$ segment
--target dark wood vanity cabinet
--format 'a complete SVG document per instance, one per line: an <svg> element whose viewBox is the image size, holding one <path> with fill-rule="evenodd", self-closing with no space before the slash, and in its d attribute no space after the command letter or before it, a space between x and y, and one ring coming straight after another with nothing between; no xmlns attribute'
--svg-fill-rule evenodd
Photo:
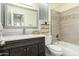
<svg viewBox="0 0 79 59"><path fill-rule="evenodd" d="M25 49L27 50L26 53L27 56L37 56L39 51L38 50L38 46L36 45L32 45L30 46L29 46Z"/></svg>
<svg viewBox="0 0 79 59"><path fill-rule="evenodd" d="M26 50L25 52L26 49L22 47L17 47L15 48L11 48L9 51L9 55L12 56L25 56L26 54Z"/></svg>
<svg viewBox="0 0 79 59"><path fill-rule="evenodd" d="M39 52L39 56L41 56L45 55L45 44L44 43L40 43L39 46L39 50L38 48Z"/></svg>
<svg viewBox="0 0 79 59"><path fill-rule="evenodd" d="M45 56L45 38L43 37L39 37L37 38L24 39L20 40L12 41L7 41L5 45L2 47L0 47L0 55L5 56Z"/></svg>

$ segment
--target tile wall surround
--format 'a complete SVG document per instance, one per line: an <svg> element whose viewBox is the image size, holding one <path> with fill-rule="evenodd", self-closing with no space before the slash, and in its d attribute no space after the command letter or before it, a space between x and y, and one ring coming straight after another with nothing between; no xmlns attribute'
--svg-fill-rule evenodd
<svg viewBox="0 0 79 59"><path fill-rule="evenodd" d="M60 40L61 40L71 43L78 45L79 45L79 6L73 8L60 13L61 12L56 11L52 9L51 16L51 20L52 20L51 24L53 24L51 26L52 30L51 28L52 32L51 30L52 34L52 37L53 41L56 41L56 37L55 37L58 32L60 36Z"/></svg>
<svg viewBox="0 0 79 59"><path fill-rule="evenodd" d="M52 42L55 42L58 39L56 38L56 34L59 34L59 36L60 36L60 13L54 10L51 10L51 23L52 25L51 25L52 38L53 39ZM59 38L60 38L60 37Z"/></svg>
<svg viewBox="0 0 79 59"><path fill-rule="evenodd" d="M79 45L79 6L76 7L71 9L70 9L61 13L61 17L62 15L61 20L61 40L69 42L74 44Z"/></svg>

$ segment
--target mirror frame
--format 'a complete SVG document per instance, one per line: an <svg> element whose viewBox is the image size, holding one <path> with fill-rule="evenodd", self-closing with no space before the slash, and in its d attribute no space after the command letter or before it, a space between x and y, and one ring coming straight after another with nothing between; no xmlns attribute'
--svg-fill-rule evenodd
<svg viewBox="0 0 79 59"><path fill-rule="evenodd" d="M38 18L39 20L38 10L29 8L16 5L12 4L5 3L1 3L1 22L3 26L3 28L25 28L23 27L28 28L36 28L34 29L38 28ZM37 24L35 27L31 27L27 26L29 27L25 26L7 26L7 15L6 17L7 13L7 4L10 5L16 6L22 8L34 11L38 12L37 13L37 17L36 15L37 18L37 22L36 20Z"/></svg>

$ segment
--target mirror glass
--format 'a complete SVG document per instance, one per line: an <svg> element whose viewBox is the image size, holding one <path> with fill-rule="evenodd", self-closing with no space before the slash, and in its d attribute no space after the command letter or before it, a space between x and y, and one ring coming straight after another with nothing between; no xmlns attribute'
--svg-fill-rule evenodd
<svg viewBox="0 0 79 59"><path fill-rule="evenodd" d="M24 20L23 22L24 19L23 14L19 14L13 13L11 19L12 17L11 24L13 26L23 26Z"/></svg>
<svg viewBox="0 0 79 59"><path fill-rule="evenodd" d="M21 7L16 5L10 4L5 4L5 27L38 27L38 11L34 9L32 9Z"/></svg>

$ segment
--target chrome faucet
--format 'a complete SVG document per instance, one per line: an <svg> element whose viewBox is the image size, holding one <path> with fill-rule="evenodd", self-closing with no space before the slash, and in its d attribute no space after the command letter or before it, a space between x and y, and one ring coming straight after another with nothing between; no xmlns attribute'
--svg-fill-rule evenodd
<svg viewBox="0 0 79 59"><path fill-rule="evenodd" d="M23 34L26 34L26 29L27 28L23 27Z"/></svg>

